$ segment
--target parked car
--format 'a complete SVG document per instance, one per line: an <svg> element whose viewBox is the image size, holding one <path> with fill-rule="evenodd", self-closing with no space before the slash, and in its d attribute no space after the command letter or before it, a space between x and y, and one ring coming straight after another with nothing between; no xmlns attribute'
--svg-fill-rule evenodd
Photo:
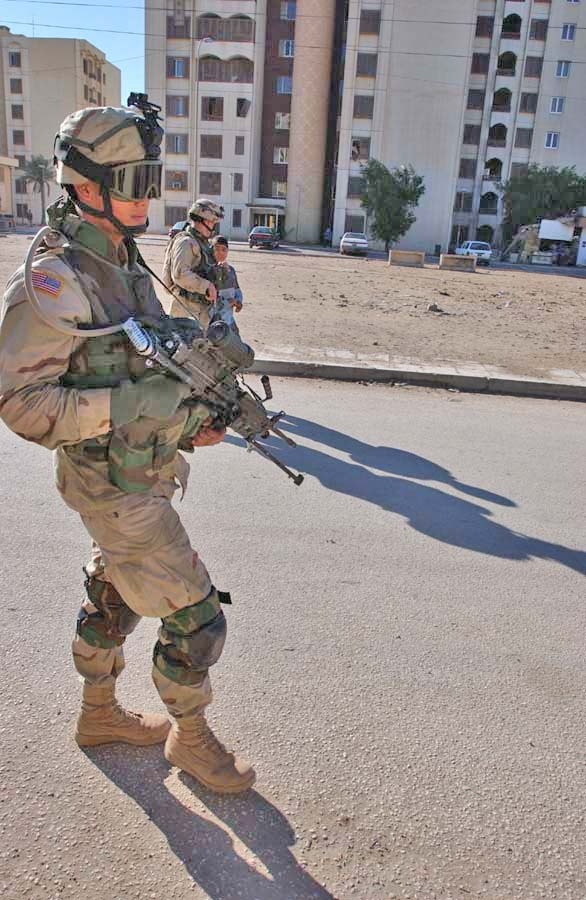
<svg viewBox="0 0 586 900"><path fill-rule="evenodd" d="M279 247L280 241L279 233L269 227L261 226L256 226L250 231L248 240L250 248L256 247L261 248L275 249Z"/></svg>
<svg viewBox="0 0 586 900"><path fill-rule="evenodd" d="M456 249L456 255L463 256L475 256L477 260L477 264L489 266L492 255L492 250L491 245L485 242L475 241L467 241L460 247Z"/></svg>
<svg viewBox="0 0 586 900"><path fill-rule="evenodd" d="M179 221L174 224L171 228L168 233L169 238L173 237L173 236L182 231L183 231L188 224L188 220L182 220L184 221Z"/></svg>
<svg viewBox="0 0 586 900"><path fill-rule="evenodd" d="M350 254L354 254L367 256L369 247L368 246L368 237L363 233L345 232L340 241L339 250L341 255Z"/></svg>

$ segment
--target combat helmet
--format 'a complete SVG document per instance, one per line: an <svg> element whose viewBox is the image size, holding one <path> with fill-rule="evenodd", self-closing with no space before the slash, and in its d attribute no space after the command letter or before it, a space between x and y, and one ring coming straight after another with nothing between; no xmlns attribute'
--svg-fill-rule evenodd
<svg viewBox="0 0 586 900"><path fill-rule="evenodd" d="M124 234L131 236L146 230L147 225L125 226L113 215L111 197L128 201L161 197L162 164L160 159L163 130L159 124L158 114L160 107L150 103L145 94L130 94L127 107L91 107L74 112L63 121L55 138L54 161L56 168L56 181L64 187L75 205L94 216L108 219ZM104 209L99 211L79 200L74 187L87 181L100 185Z"/></svg>
<svg viewBox="0 0 586 900"><path fill-rule="evenodd" d="M188 215L191 220L195 222L201 222L207 227L210 237L219 223L224 217L224 207L206 198L200 198L193 203L189 210Z"/></svg>

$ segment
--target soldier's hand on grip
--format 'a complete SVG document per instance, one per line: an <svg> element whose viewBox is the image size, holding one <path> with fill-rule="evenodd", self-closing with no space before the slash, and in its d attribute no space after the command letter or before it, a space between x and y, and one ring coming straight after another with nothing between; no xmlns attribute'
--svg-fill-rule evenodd
<svg viewBox="0 0 586 900"><path fill-rule="evenodd" d="M172 417L181 403L191 392L190 388L183 383L163 375L156 374L137 381L124 381L112 390L110 416L114 427L130 423L142 417L164 420Z"/></svg>

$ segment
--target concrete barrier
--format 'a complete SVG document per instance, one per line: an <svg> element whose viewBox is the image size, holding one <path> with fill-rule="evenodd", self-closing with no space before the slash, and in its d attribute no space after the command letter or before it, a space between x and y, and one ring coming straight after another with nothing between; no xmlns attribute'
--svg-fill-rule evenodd
<svg viewBox="0 0 586 900"><path fill-rule="evenodd" d="M424 252L401 250L391 250L389 254L389 266L397 265L398 266L403 266L424 268L425 256Z"/></svg>
<svg viewBox="0 0 586 900"><path fill-rule="evenodd" d="M461 256L449 254L441 254L440 259L439 268L456 271L472 272L476 271L477 265L477 260L475 256Z"/></svg>

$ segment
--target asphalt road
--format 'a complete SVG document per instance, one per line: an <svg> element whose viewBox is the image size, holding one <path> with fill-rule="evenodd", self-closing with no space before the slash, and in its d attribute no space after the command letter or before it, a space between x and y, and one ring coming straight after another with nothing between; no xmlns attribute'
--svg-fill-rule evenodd
<svg viewBox="0 0 586 900"><path fill-rule="evenodd" d="M423 389L274 380L275 403L285 407L301 447L281 455L308 475L301 489L257 456L247 456L234 440L194 455L191 487L181 506L185 522L219 587L233 591L227 648L214 673L216 699L211 717L219 735L254 761L259 775L255 791L236 799L217 798L166 764L160 748L137 750L121 746L81 752L70 737L80 689L69 659L69 642L81 592L87 538L75 515L62 505L52 486L51 455L1 429L2 489L1 597L0 896L16 898L273 900L489 898L495 900L585 900L586 879L585 548L584 406L579 404L486 397ZM120 682L120 696L130 707L161 708L148 676L156 623L144 621L128 642L127 670Z"/></svg>

